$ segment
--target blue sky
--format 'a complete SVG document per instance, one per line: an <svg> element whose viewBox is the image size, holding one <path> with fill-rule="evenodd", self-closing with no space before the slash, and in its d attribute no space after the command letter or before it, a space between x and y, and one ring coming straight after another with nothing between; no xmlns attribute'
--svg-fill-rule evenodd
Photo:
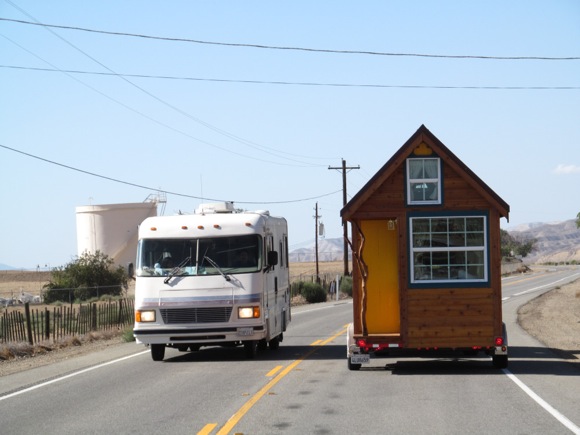
<svg viewBox="0 0 580 435"><path fill-rule="evenodd" d="M76 206L143 201L155 188L179 194L169 194L165 214L193 211L202 200L232 200L243 209L266 209L289 220L291 250L314 242L314 209L317 202L327 238L341 237L342 180L340 171L328 169L346 164L361 167L348 173L347 197L352 197L422 123L511 206L509 227L524 223L572 220L580 210L580 60L504 60L496 57L580 57L580 3L574 0L505 2L423 1L318 2L85 1L0 0L0 56L0 263L26 268L64 265L76 257ZM408 56L404 54L487 56L493 59ZM254 48L245 45L309 48L334 52ZM39 26L30 22L94 30L98 32ZM340 51L398 53L404 56L344 53ZM148 38L105 34L101 31L158 37ZM193 40L241 45L196 44Z"/></svg>

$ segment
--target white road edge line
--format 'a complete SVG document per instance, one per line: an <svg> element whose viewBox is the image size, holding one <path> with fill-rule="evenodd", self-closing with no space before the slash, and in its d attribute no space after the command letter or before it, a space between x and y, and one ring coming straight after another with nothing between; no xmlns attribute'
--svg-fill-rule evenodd
<svg viewBox="0 0 580 435"><path fill-rule="evenodd" d="M576 273L568 277L563 278L548 284L530 289L519 293L515 293L514 296L518 296L533 292L541 289L547 287L549 287L555 284L560 282L577 276L580 275L580 273Z"/></svg>
<svg viewBox="0 0 580 435"><path fill-rule="evenodd" d="M503 372L519 387L529 396L537 403L561 423L565 426L576 435L580 435L580 427L575 424L545 401L507 369L502 369Z"/></svg>
<svg viewBox="0 0 580 435"><path fill-rule="evenodd" d="M8 399L40 388L75 376L82 374L113 364L138 356L151 352L147 350L141 352L120 358L104 363L71 373L67 375L53 379L49 381L38 384L25 389L14 392L5 396L0 397L0 401Z"/></svg>

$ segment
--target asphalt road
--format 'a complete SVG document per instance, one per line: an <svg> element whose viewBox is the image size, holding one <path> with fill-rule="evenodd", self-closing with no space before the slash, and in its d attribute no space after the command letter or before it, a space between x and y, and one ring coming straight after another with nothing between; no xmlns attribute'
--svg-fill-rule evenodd
<svg viewBox="0 0 580 435"><path fill-rule="evenodd" d="M507 370L493 369L489 358L462 359L450 358L377 358L357 372L348 371L346 361L345 326L352 318L352 304L346 301L294 308L292 322L279 349L263 351L254 361L245 359L243 349L210 348L194 353L181 353L169 348L164 362L153 362L144 347L130 343L102 352L0 378L0 433L5 434L100 434L104 433L173 434L381 434L389 433L423 434L559 434L580 433L580 372L577 367L543 346L520 329L516 322L516 308L541 293L578 277L580 268L552 270L504 280L504 319L508 328L511 364Z"/></svg>

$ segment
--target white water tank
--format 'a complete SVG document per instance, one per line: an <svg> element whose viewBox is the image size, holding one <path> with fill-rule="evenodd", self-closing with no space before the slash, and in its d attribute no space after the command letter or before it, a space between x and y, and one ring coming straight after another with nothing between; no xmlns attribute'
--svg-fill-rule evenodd
<svg viewBox="0 0 580 435"><path fill-rule="evenodd" d="M77 247L77 253L79 257L86 252L94 254L97 250L105 254L114 260L115 264L125 267L128 263L135 263L138 237L138 227L145 218L157 215L157 202L144 202L140 203L111 204L82 206L76 207Z"/></svg>

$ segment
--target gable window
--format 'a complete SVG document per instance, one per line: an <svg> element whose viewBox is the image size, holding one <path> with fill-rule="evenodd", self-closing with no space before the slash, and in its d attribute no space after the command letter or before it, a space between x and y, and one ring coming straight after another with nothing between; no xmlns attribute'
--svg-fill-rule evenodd
<svg viewBox="0 0 580 435"><path fill-rule="evenodd" d="M407 201L409 205L422 204L441 204L441 187L440 158L409 158L407 161Z"/></svg>
<svg viewBox="0 0 580 435"><path fill-rule="evenodd" d="M410 223L411 253L410 257L411 267L411 282L416 284L425 283L476 282L486 282L488 278L487 227L485 216L455 216L451 217L410 217Z"/></svg>

